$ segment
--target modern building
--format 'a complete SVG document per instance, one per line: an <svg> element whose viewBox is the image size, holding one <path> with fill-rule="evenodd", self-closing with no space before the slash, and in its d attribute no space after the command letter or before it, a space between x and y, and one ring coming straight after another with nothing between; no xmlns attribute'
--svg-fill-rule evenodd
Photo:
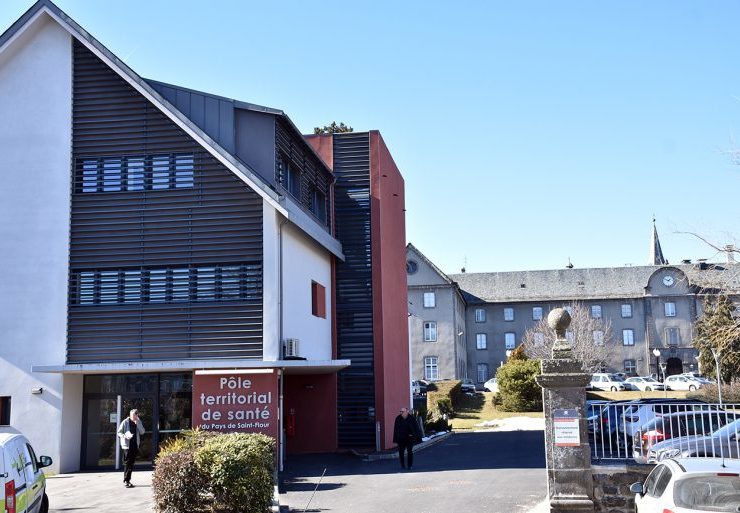
<svg viewBox="0 0 740 513"><path fill-rule="evenodd" d="M408 244L406 267L408 278L408 305L410 329L412 340L412 376L416 379L424 378L429 380L446 379L455 379L466 377L468 368L466 342L466 304L459 286L412 244Z"/></svg>
<svg viewBox="0 0 740 513"><path fill-rule="evenodd" d="M349 446L389 447L398 399L408 395L408 356L406 313L386 297L393 292L404 305L403 269L404 247L403 180L395 167L376 131L353 136L368 141L366 166L353 175L337 156L344 140L335 145L334 161L326 162L282 111L142 78L49 0L39 0L0 37L0 170L5 184L0 190L0 262L9 271L0 290L0 404L2 429L23 431L39 450L54 457L56 471L113 467L118 461L115 427L131 406L140 409L148 432L142 444L144 463L151 462L160 443L184 429L199 426L214 430L267 432L278 439L282 465L287 453L330 451ZM354 389L369 397L366 407L351 397ZM371 177L394 172L391 186ZM362 216L364 230L355 233L352 222ZM358 174L371 185L356 189Z"/></svg>
<svg viewBox="0 0 740 513"><path fill-rule="evenodd" d="M711 264L703 261L672 266L664 260L657 235L654 230L651 253L655 265L581 269L575 268L537 271L443 274L410 244L407 249L409 298L443 285L449 290L460 289L465 307L465 326L458 332L466 334L467 366L466 370L455 369L455 376L448 370L443 377L470 378L478 382L486 381L507 358L507 352L520 345L527 330L531 330L554 308L579 303L585 307L592 317L609 320L613 337L606 348L605 371L642 375L662 372L660 363L666 364L665 373L669 375L697 369L697 352L693 345L695 320L700 316L706 296L714 294L723 286L738 291L738 264ZM426 327L453 322L454 316L443 310L423 311L424 323L412 323L410 338L413 356L412 377L434 379L435 373L423 366L428 353L451 354L457 346L450 337L433 342ZM603 339L604 333L594 329L593 337L596 343ZM660 357L653 356L656 349L660 352Z"/></svg>

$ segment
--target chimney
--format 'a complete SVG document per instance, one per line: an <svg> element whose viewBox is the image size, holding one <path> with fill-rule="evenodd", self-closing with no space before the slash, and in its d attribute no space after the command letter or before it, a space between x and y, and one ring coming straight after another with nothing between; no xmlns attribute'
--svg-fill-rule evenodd
<svg viewBox="0 0 740 513"><path fill-rule="evenodd" d="M733 244L729 244L725 246L725 249L727 257L727 263L730 264L734 264L735 262L735 254L734 254L736 250L734 245Z"/></svg>

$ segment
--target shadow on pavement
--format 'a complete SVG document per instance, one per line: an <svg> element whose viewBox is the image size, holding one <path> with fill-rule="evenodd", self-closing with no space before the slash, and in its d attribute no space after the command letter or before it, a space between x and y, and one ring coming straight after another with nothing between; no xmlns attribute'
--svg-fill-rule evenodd
<svg viewBox="0 0 740 513"><path fill-rule="evenodd" d="M436 472L456 470L493 469L545 469L544 442L544 431L511 431L504 432L457 433L440 443L414 455L414 464L413 473ZM401 472L397 459L365 462L355 456L347 454L317 454L309 455L289 456L286 463L281 490L287 492L313 490L314 485L304 480L318 478L326 467L325 479L332 476L392 474ZM344 486L331 481L326 489ZM323 481L319 489L325 489Z"/></svg>

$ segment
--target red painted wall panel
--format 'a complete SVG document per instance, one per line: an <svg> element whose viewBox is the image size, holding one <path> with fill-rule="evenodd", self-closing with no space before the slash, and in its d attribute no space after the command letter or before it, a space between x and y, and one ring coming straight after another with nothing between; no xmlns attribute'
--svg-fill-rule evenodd
<svg viewBox="0 0 740 513"><path fill-rule="evenodd" d="M381 442L384 448L392 448L393 424L400 407L409 406L409 392L410 382L408 342L408 307L405 263L406 256L404 180L379 132L370 131L372 264L373 270L375 370L376 380L376 410L381 426Z"/></svg>
<svg viewBox="0 0 740 513"><path fill-rule="evenodd" d="M322 374L320 375L286 375L284 383L284 410L286 417L286 424L291 413L295 418L295 436L286 436L286 454L332 452L337 450L337 401L336 374Z"/></svg>

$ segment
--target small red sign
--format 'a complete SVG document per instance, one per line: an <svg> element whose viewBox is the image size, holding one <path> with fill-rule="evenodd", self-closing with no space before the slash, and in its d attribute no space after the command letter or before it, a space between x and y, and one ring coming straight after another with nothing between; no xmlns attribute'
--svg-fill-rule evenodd
<svg viewBox="0 0 740 513"><path fill-rule="evenodd" d="M230 432L262 433L277 439L279 430L278 421L278 382L277 373L274 369L271 373L247 373L238 371L215 374L196 372L193 378L192 427L209 431Z"/></svg>

